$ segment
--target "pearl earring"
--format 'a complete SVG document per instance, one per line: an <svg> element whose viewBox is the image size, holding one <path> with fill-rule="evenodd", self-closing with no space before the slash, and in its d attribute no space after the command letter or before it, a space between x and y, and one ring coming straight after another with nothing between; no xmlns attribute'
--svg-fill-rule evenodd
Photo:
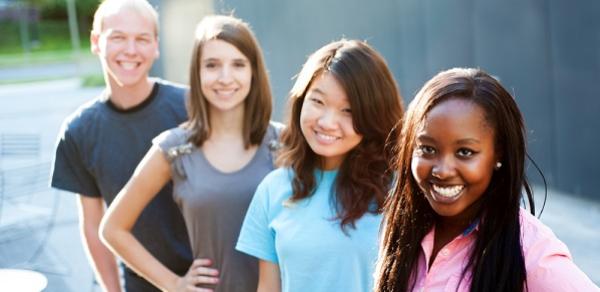
<svg viewBox="0 0 600 292"><path fill-rule="evenodd" d="M496 169L500 169L502 167L502 163L498 161L497 163L496 161L495 167Z"/></svg>

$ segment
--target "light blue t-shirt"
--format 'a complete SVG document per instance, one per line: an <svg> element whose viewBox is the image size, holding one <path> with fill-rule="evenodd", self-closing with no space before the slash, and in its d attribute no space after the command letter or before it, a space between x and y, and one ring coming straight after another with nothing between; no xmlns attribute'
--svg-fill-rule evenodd
<svg viewBox="0 0 600 292"><path fill-rule="evenodd" d="M373 287L373 275L378 252L378 235L382 216L367 213L356 222L356 230L348 226L346 235L340 227L340 220L334 220L336 212L332 204L332 188L338 171L316 171L317 187L315 192L311 197L295 203L288 202L292 192L291 183L293 176L292 169L276 169L265 177L257 189L243 223L236 249L261 259L279 264L283 292L307 291L316 292L320 291L327 292L335 291L356 292L371 291Z"/></svg>

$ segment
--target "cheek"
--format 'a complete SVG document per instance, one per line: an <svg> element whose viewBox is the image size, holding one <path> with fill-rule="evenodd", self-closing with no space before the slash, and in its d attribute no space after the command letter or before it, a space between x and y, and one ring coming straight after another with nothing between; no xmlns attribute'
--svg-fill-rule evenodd
<svg viewBox="0 0 600 292"><path fill-rule="evenodd" d="M413 155L411 163L411 172L415 180L419 184L427 179L429 175L431 168L430 164L425 160L418 156L414 155Z"/></svg>
<svg viewBox="0 0 600 292"><path fill-rule="evenodd" d="M211 88L211 84L214 82L214 78L213 74L204 70L200 70L200 88L204 96L209 96Z"/></svg>
<svg viewBox="0 0 600 292"><path fill-rule="evenodd" d="M248 68L248 69L241 72L240 80L242 80L245 85L250 86L252 81L252 73L251 69Z"/></svg>
<svg viewBox="0 0 600 292"><path fill-rule="evenodd" d="M478 160L480 161L473 161L472 163L468 163L463 165L463 172L462 174L467 183L474 185L479 184L482 188L486 188L490 181L493 174L493 166L487 161Z"/></svg>
<svg viewBox="0 0 600 292"><path fill-rule="evenodd" d="M207 87L213 83L216 78L216 74L204 69L201 69L200 72L200 84L202 88Z"/></svg>
<svg viewBox="0 0 600 292"><path fill-rule="evenodd" d="M300 125L308 124L313 123L318 119L319 113L318 115L318 110L312 106L311 105L310 103L306 102L304 102L301 109L300 114Z"/></svg>
<svg viewBox="0 0 600 292"><path fill-rule="evenodd" d="M344 131L347 135L358 135L358 134L354 128L352 118L350 117L343 117L340 123Z"/></svg>
<svg viewBox="0 0 600 292"><path fill-rule="evenodd" d="M304 103L300 112L299 123L301 130L305 137L309 128L312 123L314 114L309 107L305 104Z"/></svg>

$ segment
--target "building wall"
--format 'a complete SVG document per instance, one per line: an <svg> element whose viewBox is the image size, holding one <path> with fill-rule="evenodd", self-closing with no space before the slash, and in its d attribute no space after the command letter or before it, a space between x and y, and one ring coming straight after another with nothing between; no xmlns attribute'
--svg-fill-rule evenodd
<svg viewBox="0 0 600 292"><path fill-rule="evenodd" d="M551 187L600 200L600 195L596 191L600 185L599 174L600 156L596 150L600 144L600 120L596 118L600 109L600 87L595 85L600 78L600 2L595 0L555 1L534 0L528 1L511 0L497 1L456 0L452 1L418 0L381 0L376 2L355 0L321 0L291 1L269 0L221 0L213 2L213 10L220 13L232 12L251 24L264 50L276 99L274 119L283 119L286 96L293 83L293 78L309 54L328 42L344 37L366 40L385 56L400 86L407 104L424 82L441 70L457 66L479 67L498 77L515 96L525 116L531 156L542 170ZM168 66L168 76L176 76L175 72L185 71L179 61ZM528 172L532 181L541 183L541 177L530 164ZM171 34L167 42L179 43L182 34ZM186 1L169 0L169 5L184 6ZM173 14L169 21L181 22L184 18ZM200 17L199 13L183 8L191 14Z"/></svg>
<svg viewBox="0 0 600 292"><path fill-rule="evenodd" d="M206 15L212 14L214 10L212 0L196 0L192 1L184 0L164 0L162 1L153 1L157 4L160 16L160 37L161 55L158 64L157 74L167 79L183 83L188 83L189 79L189 66L194 40L194 34L197 23Z"/></svg>

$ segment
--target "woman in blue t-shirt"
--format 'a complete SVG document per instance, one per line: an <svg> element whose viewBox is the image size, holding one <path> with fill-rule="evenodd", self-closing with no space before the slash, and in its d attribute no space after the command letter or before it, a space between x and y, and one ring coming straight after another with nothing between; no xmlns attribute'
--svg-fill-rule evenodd
<svg viewBox="0 0 600 292"><path fill-rule="evenodd" d="M244 221L236 249L259 258L259 291L367 291L372 289L372 276L378 249L378 233L381 220L381 209L393 177L390 167L391 150L386 145L386 141L395 124L401 120L403 108L398 88L382 56L364 42L341 40L326 45L310 56L300 72L290 95L290 117L282 136L283 148L278 161L285 167L271 172L259 185Z"/></svg>

